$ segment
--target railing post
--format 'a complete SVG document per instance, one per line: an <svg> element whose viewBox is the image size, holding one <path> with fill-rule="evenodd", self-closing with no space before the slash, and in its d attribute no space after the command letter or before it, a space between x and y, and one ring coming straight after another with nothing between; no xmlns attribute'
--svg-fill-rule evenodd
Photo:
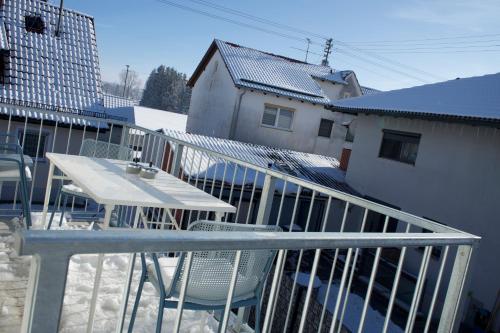
<svg viewBox="0 0 500 333"><path fill-rule="evenodd" d="M21 330L22 333L39 332L41 333L58 332L65 290L69 261L69 257L62 255L52 255L48 256L42 255L33 255L31 261L31 266L27 290L25 298L24 312Z"/></svg>
<svg viewBox="0 0 500 333"><path fill-rule="evenodd" d="M269 218L274 197L276 178L266 174L263 186L256 220L256 224L268 224Z"/></svg>
<svg viewBox="0 0 500 333"><path fill-rule="evenodd" d="M459 312L461 296L465 282L473 247L470 245L460 245L458 247L448 287L438 328L438 333L448 333L458 331L458 325L456 326L457 315Z"/></svg>
<svg viewBox="0 0 500 333"><path fill-rule="evenodd" d="M175 176L175 177L179 176L180 171L181 167L181 162L183 153L184 145L177 143L177 146L174 155L171 170L171 174Z"/></svg>

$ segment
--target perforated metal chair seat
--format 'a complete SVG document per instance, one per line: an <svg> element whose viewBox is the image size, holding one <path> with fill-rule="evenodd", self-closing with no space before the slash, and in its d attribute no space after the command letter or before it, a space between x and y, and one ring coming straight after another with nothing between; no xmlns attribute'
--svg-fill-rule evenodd
<svg viewBox="0 0 500 333"><path fill-rule="evenodd" d="M13 161L0 160L0 181L19 181L20 179L19 168L19 164ZM33 161L30 156L24 155L25 171L26 180L30 181L32 178L30 167L33 165ZM2 157L10 159L20 160L19 154L2 154Z"/></svg>
<svg viewBox="0 0 500 333"><path fill-rule="evenodd" d="M71 183L63 185L61 191L65 193L66 194L81 197L85 198L90 199L90 196L87 195L83 190L83 189L73 183Z"/></svg>
<svg viewBox="0 0 500 333"><path fill-rule="evenodd" d="M186 292L186 302L211 306L225 306L227 298L227 288L221 288L217 284L221 270L231 272L233 268L233 264L229 262L224 258L205 258L202 262L197 264L197 270L190 273L190 279L196 279L197 284L189 283ZM179 292L176 290L172 290L175 271L178 265L178 258L170 258L164 257L158 259L162 279L164 284L165 292L175 298L179 297ZM254 292L259 280L255 277L248 278L242 274L238 274L237 281L243 286L237 290L237 294L232 299L233 303L255 298L256 296ZM147 266L149 280L155 287L159 291L157 274L153 262L150 262ZM198 297L193 297L188 295L195 295ZM222 280L219 284L223 283Z"/></svg>

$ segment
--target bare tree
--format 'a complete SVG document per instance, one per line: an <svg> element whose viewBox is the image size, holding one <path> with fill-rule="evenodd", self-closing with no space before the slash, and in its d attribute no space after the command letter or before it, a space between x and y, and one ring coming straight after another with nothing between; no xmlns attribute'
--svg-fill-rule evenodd
<svg viewBox="0 0 500 333"><path fill-rule="evenodd" d="M129 70L127 75L127 70L122 70L119 75L119 82L121 87L124 92L124 97L129 98L137 98L140 93L142 83L137 72L133 70Z"/></svg>

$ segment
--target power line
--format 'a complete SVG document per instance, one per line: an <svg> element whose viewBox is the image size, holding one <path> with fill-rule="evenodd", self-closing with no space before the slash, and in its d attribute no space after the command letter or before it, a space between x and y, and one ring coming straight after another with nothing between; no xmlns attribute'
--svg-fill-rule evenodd
<svg viewBox="0 0 500 333"><path fill-rule="evenodd" d="M404 47L419 46L428 46L451 45L473 46L475 45L467 45L470 44L495 43L499 43L500 41L499 39L489 39L485 40L479 40L461 41L443 42L439 42L413 43L415 42L407 43L393 43L389 44L385 43L375 43L377 42L372 43L360 44L350 42L350 44L355 45L359 47L378 47L382 48L389 47L393 47L401 45Z"/></svg>
<svg viewBox="0 0 500 333"><path fill-rule="evenodd" d="M306 39L264 28L232 19L195 8L183 5L176 2L165 0L156 0L157 2L175 7L223 21L253 29L270 34L273 34L282 37L303 42ZM353 51L368 54L368 56L377 58L389 64L390 65L382 65L372 61L369 62L387 70L396 72L401 75L405 75L413 78L421 82L428 82L409 73L406 73L402 69L405 69L409 69L415 72L419 72L424 74L427 76L433 76L439 79L439 77L430 73L405 65L375 54L369 54L368 52L358 49L342 41L334 40L338 43L342 43L344 47L352 49ZM189 1L208 3L208 6L224 8L224 10L241 13L238 16L246 15L254 20L260 20L261 23L270 24L265 22L271 22L282 27L281 29L288 30L295 28L269 20L259 18L259 17L218 5L216 5L207 1L199 0L191 0ZM398 65L401 69L394 69L389 66Z"/></svg>
<svg viewBox="0 0 500 333"><path fill-rule="evenodd" d="M453 49L482 48L491 48L500 47L500 44L488 44L488 45L464 46L450 46L428 47L422 47L400 48L368 48L370 49L364 48L359 48L363 50L376 51L398 51L431 50Z"/></svg>
<svg viewBox="0 0 500 333"><path fill-rule="evenodd" d="M269 34L273 34L281 37L290 39L298 41L305 41L305 38L302 38L271 30L259 27L251 24L245 23L228 18L190 7L174 2L166 0L156 0L157 2L179 8L188 11L203 15L230 23L241 26L261 31Z"/></svg>
<svg viewBox="0 0 500 333"><path fill-rule="evenodd" d="M480 38L496 36L500 36L500 33L496 33L492 34L470 35L453 36L449 37L427 38L417 39L395 40L389 40L367 41L353 41L349 42L352 44L381 43L403 43L410 42L429 41L433 41L448 40L457 39L476 38Z"/></svg>

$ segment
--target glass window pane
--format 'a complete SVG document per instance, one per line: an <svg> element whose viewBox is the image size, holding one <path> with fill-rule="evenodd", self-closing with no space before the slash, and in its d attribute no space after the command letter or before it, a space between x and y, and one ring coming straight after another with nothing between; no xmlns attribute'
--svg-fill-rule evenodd
<svg viewBox="0 0 500 333"><path fill-rule="evenodd" d="M275 126L277 113L277 109L275 108L267 107L266 105L264 112L262 120L262 124L271 126Z"/></svg>
<svg viewBox="0 0 500 333"><path fill-rule="evenodd" d="M384 131L382 142L379 155L381 157L387 158L410 164L415 164L417 156L419 143L420 139L420 134L410 133L397 132L385 130Z"/></svg>
<svg viewBox="0 0 500 333"><path fill-rule="evenodd" d="M280 109L279 117L278 122L278 127L287 129L291 129L293 117L293 111L288 110L284 109Z"/></svg>
<svg viewBox="0 0 500 333"><path fill-rule="evenodd" d="M321 119L320 126L318 134L318 136L325 137L329 138L331 135L331 133L333 125L333 121L326 119Z"/></svg>

